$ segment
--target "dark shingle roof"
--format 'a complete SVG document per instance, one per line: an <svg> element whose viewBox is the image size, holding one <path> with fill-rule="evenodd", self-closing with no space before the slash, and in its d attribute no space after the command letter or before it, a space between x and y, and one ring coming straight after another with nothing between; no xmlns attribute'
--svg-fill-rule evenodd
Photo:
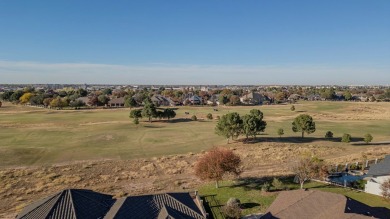
<svg viewBox="0 0 390 219"><path fill-rule="evenodd" d="M86 219L90 218L93 219L102 218L107 212L114 202L112 196L98 193L89 190L73 189L67 189L38 201L24 208L22 212L17 217L17 219L64 219L74 219L81 218Z"/></svg>
<svg viewBox="0 0 390 219"><path fill-rule="evenodd" d="M382 161L370 167L370 168L367 174L373 176L379 176L386 175L390 175L390 155L387 155Z"/></svg>
<svg viewBox="0 0 390 219"><path fill-rule="evenodd" d="M204 217L192 198L189 193L168 193L164 194L149 195L128 197L117 200L110 210L104 218L107 219L138 218L149 218L164 219L173 218L177 219L182 218L191 218L202 219L206 218Z"/></svg>

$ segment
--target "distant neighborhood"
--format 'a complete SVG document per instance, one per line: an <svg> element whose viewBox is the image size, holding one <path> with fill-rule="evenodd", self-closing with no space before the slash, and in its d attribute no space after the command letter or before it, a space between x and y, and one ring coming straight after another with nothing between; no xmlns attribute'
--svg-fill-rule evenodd
<svg viewBox="0 0 390 219"><path fill-rule="evenodd" d="M216 105L227 105L231 106L244 105L262 105L292 103L300 100L309 101L350 101L373 102L386 102L390 101L390 86L216 86L150 86L142 85L138 86L128 85L85 85L0 85L0 100L12 102L12 103L58 109L67 108L94 108L99 107L108 108L131 107L142 106L146 98L158 106L204 105L218 106Z"/></svg>

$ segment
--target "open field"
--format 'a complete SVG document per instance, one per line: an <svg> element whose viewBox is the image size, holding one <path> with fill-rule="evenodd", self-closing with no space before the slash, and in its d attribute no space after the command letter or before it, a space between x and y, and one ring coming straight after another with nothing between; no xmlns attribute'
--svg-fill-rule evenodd
<svg viewBox="0 0 390 219"><path fill-rule="evenodd" d="M12 105L6 102L0 109L0 139L0 166L15 166L46 165L68 162L78 161L108 159L119 159L123 160L192 152L196 153L214 146L226 145L226 140L214 134L215 120L190 121L189 118L194 115L201 119L206 117L206 113L212 113L214 117L233 111L244 114L253 108L259 108L264 114L264 118L268 124L266 132L258 138L258 145L271 142L297 144L303 143L336 147L353 147L348 144L344 144L337 141L327 141L323 139L325 132L330 129L338 138L344 133L349 133L360 142L365 133L371 133L374 137L374 142L390 140L390 103L321 102L302 102L295 105L296 112L290 111L290 105L280 105L249 107L218 107L218 111L214 112L212 107L179 107L176 118L173 122L159 121L151 123L144 121L137 128L128 117L130 109L60 111ZM314 117L318 130L303 141L299 138L300 134L291 132L291 123L294 117L301 113L308 113ZM281 139L276 134L277 127L285 129L285 134ZM188 111L190 115L183 113Z"/></svg>

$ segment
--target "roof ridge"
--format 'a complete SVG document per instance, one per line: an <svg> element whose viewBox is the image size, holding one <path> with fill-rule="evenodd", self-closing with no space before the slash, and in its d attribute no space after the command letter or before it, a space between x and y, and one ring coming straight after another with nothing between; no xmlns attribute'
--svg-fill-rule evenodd
<svg viewBox="0 0 390 219"><path fill-rule="evenodd" d="M181 202L168 193L165 193L163 194L168 196L176 202L180 204L180 205L194 213L199 216L204 217L202 214L200 214L192 209L186 205L185 205ZM199 208L196 204L195 205Z"/></svg>
<svg viewBox="0 0 390 219"><path fill-rule="evenodd" d="M60 199L62 196L64 192L65 191L62 191L57 194L57 199L54 203L52 207L48 213L45 218L49 216L54 210L54 206L57 206L59 201L60 201ZM42 205L41 203L40 207Z"/></svg>
<svg viewBox="0 0 390 219"><path fill-rule="evenodd" d="M73 200L72 191L71 189L68 189L66 190L70 197L68 198L70 198L71 206L73 210L73 214L76 219L77 219L76 209L75 208Z"/></svg>

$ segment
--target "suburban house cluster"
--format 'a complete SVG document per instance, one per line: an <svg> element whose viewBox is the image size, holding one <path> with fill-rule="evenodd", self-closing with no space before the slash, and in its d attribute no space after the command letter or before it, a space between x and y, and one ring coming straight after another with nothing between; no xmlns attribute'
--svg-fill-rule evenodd
<svg viewBox="0 0 390 219"><path fill-rule="evenodd" d="M125 219L129 218L140 219L177 219L181 218L198 219L203 219L210 218L205 209L203 201L197 192L168 193L125 197L116 199L110 195L98 193L90 190L74 189L67 189L37 201L27 206L18 214L17 219L75 219L79 218L86 219ZM348 219L381 218L387 218L390 214L389 208L371 207L350 198L337 194L315 190L300 190L286 191L281 192L276 199L263 215L256 217L262 219L280 219L287 218L298 219L305 218L328 219Z"/></svg>

